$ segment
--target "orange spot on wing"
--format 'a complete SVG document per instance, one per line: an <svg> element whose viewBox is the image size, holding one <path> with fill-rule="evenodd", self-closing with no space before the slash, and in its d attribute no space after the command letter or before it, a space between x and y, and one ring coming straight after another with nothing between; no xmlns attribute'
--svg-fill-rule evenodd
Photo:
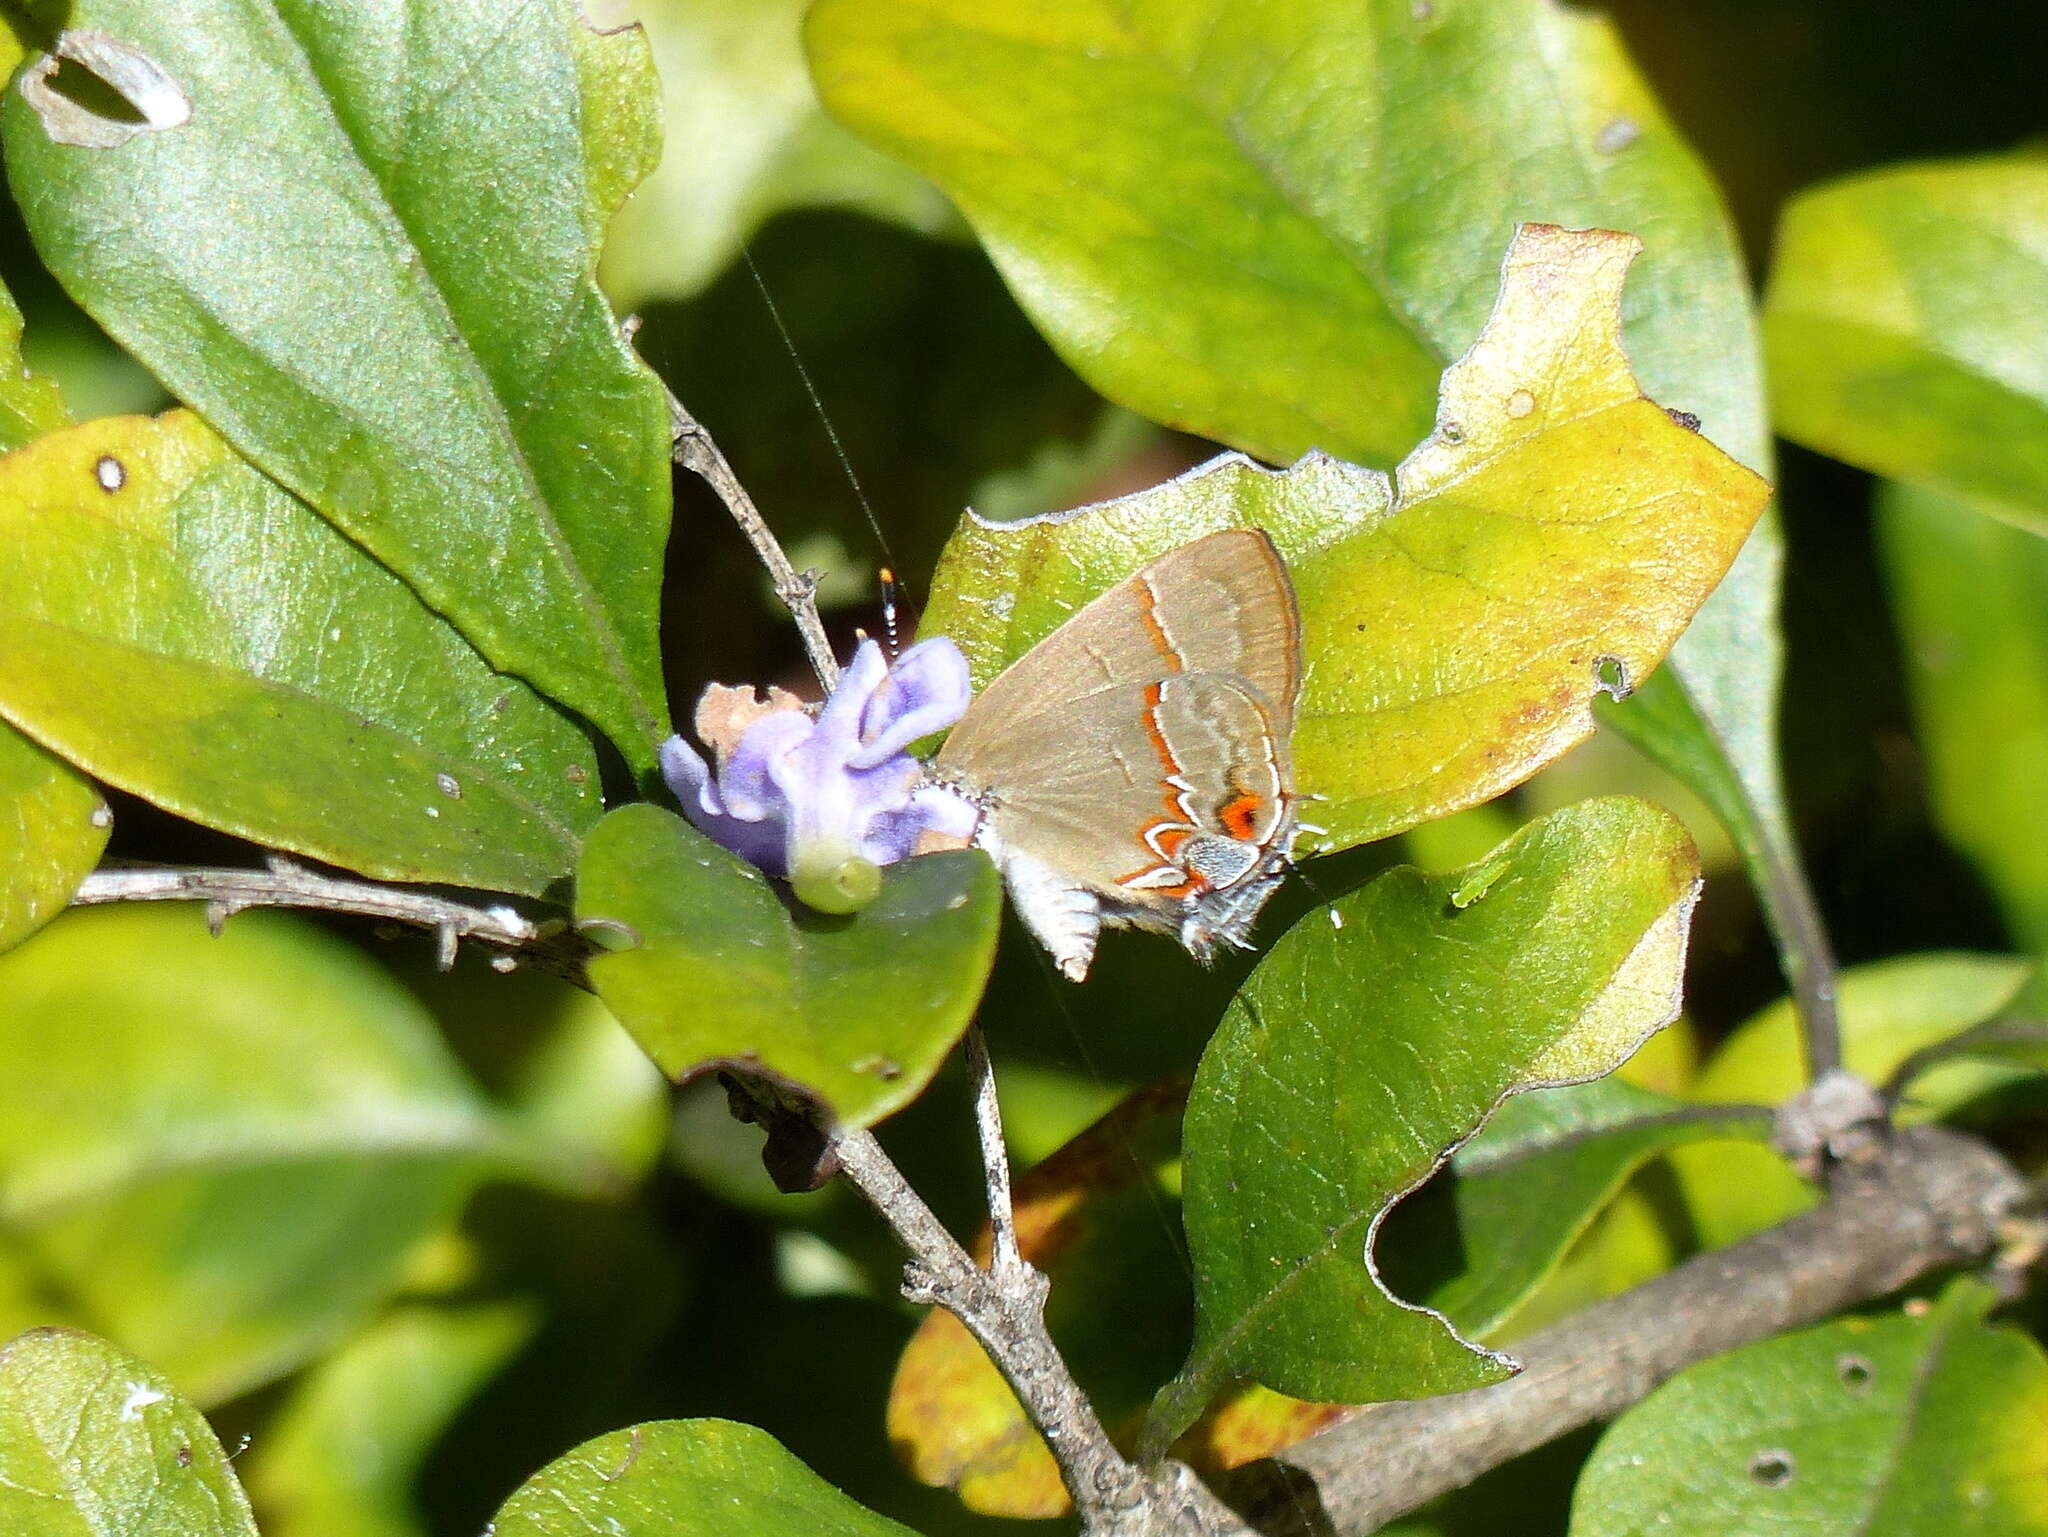
<svg viewBox="0 0 2048 1537"><path fill-rule="evenodd" d="M1264 798L1256 794L1242 793L1219 809L1218 818L1231 836L1241 841L1256 841L1258 833L1258 818L1265 805Z"/></svg>

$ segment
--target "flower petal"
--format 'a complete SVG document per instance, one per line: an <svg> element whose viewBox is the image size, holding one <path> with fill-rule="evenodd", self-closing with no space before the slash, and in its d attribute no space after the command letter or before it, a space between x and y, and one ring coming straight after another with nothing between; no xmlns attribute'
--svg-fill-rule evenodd
<svg viewBox="0 0 2048 1537"><path fill-rule="evenodd" d="M831 737L857 745L860 725L870 698L885 681L889 672L889 664L879 645L871 639L863 639L817 716L817 727Z"/></svg>
<svg viewBox="0 0 2048 1537"><path fill-rule="evenodd" d="M714 816L725 816L725 808L708 764L682 736L673 734L658 748L658 763L669 789L686 811L696 808Z"/></svg>
<svg viewBox="0 0 2048 1537"><path fill-rule="evenodd" d="M717 781L729 813L744 820L755 821L781 816L787 803L777 777L784 761L814 736L817 724L803 712L777 712L755 721L744 733Z"/></svg>
<svg viewBox="0 0 2048 1537"><path fill-rule="evenodd" d="M847 757L854 767L867 767L905 750L915 741L954 724L965 711L972 693L967 663L957 644L948 637L934 637L909 648L889 670L886 679L871 693L861 717L862 746Z"/></svg>

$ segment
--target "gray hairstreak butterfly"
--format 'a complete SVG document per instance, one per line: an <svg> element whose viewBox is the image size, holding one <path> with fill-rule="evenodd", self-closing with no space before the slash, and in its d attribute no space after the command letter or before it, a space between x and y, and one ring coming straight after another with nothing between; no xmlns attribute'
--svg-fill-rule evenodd
<svg viewBox="0 0 2048 1537"><path fill-rule="evenodd" d="M1156 558L1082 608L993 680L971 703L933 762L934 777L970 799L981 812L973 840L997 861L1020 916L1071 980L1084 978L1104 925L1161 930L1205 960L1219 942L1244 947L1258 911L1284 878L1298 834L1290 749L1301 681L1300 620L1291 581L1271 538L1257 529L1232 529L1196 539Z"/></svg>

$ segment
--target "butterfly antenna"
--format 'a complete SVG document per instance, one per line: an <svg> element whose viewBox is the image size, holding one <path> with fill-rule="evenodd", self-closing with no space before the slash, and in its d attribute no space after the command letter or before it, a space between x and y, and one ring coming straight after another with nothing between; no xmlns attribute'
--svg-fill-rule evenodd
<svg viewBox="0 0 2048 1537"><path fill-rule="evenodd" d="M900 655L901 647L898 602L900 588L893 569L887 565L879 569L878 575L881 592L881 613L884 631L884 645L892 661Z"/></svg>
<svg viewBox="0 0 2048 1537"><path fill-rule="evenodd" d="M887 538L811 376L802 359L780 310L749 248L743 242L740 251L746 267L845 475L883 557L893 565L896 559Z"/></svg>
<svg viewBox="0 0 2048 1537"><path fill-rule="evenodd" d="M1343 915L1335 904L1336 899L1329 895L1308 873L1304 864L1290 859L1289 870L1300 880L1327 915L1331 928L1341 930L1344 926Z"/></svg>

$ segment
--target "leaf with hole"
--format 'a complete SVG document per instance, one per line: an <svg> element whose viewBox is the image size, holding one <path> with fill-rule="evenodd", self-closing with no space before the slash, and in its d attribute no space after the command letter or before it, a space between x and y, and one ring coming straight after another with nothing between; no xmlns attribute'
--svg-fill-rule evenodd
<svg viewBox="0 0 2048 1537"><path fill-rule="evenodd" d="M916 1537L909 1529L863 1508L827 1484L764 1431L726 1421L703 1419L646 1423L583 1444L541 1470L508 1500L489 1527L494 1537L584 1537L599 1531L610 1537L672 1537L681 1532L713 1532L728 1537Z"/></svg>
<svg viewBox="0 0 2048 1537"><path fill-rule="evenodd" d="M65 1329L41 1329L18 1337L0 1349L0 1528L13 1537L118 1537L129 1532L157 1537L258 1537L247 1500L210 1426L163 1373L99 1338Z"/></svg>
<svg viewBox="0 0 2048 1537"><path fill-rule="evenodd" d="M17 91L0 111L7 169L39 253L81 306L242 452L396 571L500 668L521 675L604 729L632 764L646 769L667 726L655 629L669 509L668 421L659 383L628 349L592 276L604 225L656 153L658 95L644 41L637 32L594 33L571 0L444 0L397 8L198 0L169 9L152 0L81 0L68 8L68 37L97 36L144 60L191 103L189 120L137 134L116 150L58 142Z"/></svg>
<svg viewBox="0 0 2048 1537"><path fill-rule="evenodd" d="M1613 1423L1588 1462L1574 1493L1570 1537L1719 1537L1732 1532L1856 1532L1867 1537L1954 1537L1958 1533L2037 1534L2048 1530L2048 1356L2023 1332L1986 1321L1995 1297L1982 1283L1963 1278L1934 1303L1910 1303L1904 1312L1849 1318L1737 1350L1684 1371Z"/></svg>
<svg viewBox="0 0 2048 1537"><path fill-rule="evenodd" d="M928 855L887 866L880 897L853 915L829 916L806 909L679 817L644 803L613 811L589 837L579 869L575 910L583 929L614 949L593 958L588 969L599 995L667 1075L678 1081L721 1068L797 1089L844 1123L870 1125L918 1096L971 1019L992 961L999 912L998 881L986 856L972 851Z"/></svg>
<svg viewBox="0 0 2048 1537"><path fill-rule="evenodd" d="M380 564L243 461L191 413L105 419L53 434L0 460L0 572L16 598L0 637L0 714L104 780L213 827L389 880L433 881L538 894L569 873L580 837L600 814L595 758L580 730L522 683L497 673Z"/></svg>
<svg viewBox="0 0 2048 1537"><path fill-rule="evenodd" d="M1436 4L1396 0L1309 0L1283 7L1233 0L1198 7L1077 0L824 0L812 8L806 37L821 96L849 125L931 177L954 198L1037 325L1084 378L1117 403L1280 464L1317 449L1371 466L1392 467L1439 420L1438 375L1470 345L1493 304L1498 255L1521 220L1636 231L1647 248L1625 312L1625 348L1649 397L1695 414L1706 437L1751 469L1768 475L1771 451L1756 330L1742 254L1716 187L1651 95L1606 16L1545 0ZM1671 708L1621 717L1730 819L1767 897L1786 884L1792 848L1777 767L1779 531L1766 516L1705 606L1689 594L1678 625L1700 608L1657 688ZM942 575L934 619L959 602L999 602L1017 586L969 566ZM1398 676L1435 676L1435 656L1400 650L1401 620L1367 610ZM1536 511L1578 497L1569 473L1527 487ZM1416 554L1484 582L1432 539ZM1470 612L1434 630L1423 614L1420 635L1469 635ZM1547 398L1536 420L1565 409Z"/></svg>
<svg viewBox="0 0 2048 1537"><path fill-rule="evenodd" d="M1732 560L1769 494L1761 481L1643 397L1619 345L1622 279L1639 247L1628 235L1527 226L1507 254L1496 311L1475 346L1443 376L1438 427L1390 477L1315 455L1280 473L1230 455L1153 490L1019 525L989 525L969 516L947 548L924 629L956 638L982 683L1098 592L1163 550L1220 527L1265 527L1287 559L1301 607L1306 667L1294 752L1297 776L1333 849L1376 838L1501 793L1588 735L1602 679L1634 683L1653 669Z"/></svg>
<svg viewBox="0 0 2048 1537"><path fill-rule="evenodd" d="M1676 1015L1689 920L1698 885L1696 852L1675 818L1644 802L1621 798L1583 802L1531 823L1475 868L1501 867L1478 899L1456 906L1470 871L1434 876L1399 868L1334 905L1341 929L1312 914L1281 938L1241 990L1204 1054L1185 1119L1185 1220L1196 1279L1196 1337L1187 1361L1155 1405L1147 1439L1160 1446L1190 1422L1227 1380L1246 1376L1296 1398L1349 1403L1457 1391L1504 1379L1510 1363L1463 1340L1439 1315L1398 1302L1380 1285L1370 1257L1383 1214L1477 1130L1507 1094L1603 1076Z"/></svg>

